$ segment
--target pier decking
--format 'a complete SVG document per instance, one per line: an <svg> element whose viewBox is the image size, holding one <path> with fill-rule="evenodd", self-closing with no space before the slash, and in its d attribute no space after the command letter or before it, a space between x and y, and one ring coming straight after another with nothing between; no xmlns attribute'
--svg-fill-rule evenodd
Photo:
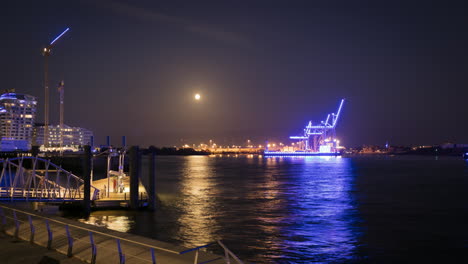
<svg viewBox="0 0 468 264"><path fill-rule="evenodd" d="M98 180L92 182L92 186L93 186L100 190L99 199L94 200L94 208L97 209L101 208L118 207L129 207L130 192L129 194L130 176L126 176L121 179L121 186L114 182L114 177L108 180L107 178ZM144 186L139 182L138 191L139 195L140 207L143 207L148 197L147 192Z"/></svg>

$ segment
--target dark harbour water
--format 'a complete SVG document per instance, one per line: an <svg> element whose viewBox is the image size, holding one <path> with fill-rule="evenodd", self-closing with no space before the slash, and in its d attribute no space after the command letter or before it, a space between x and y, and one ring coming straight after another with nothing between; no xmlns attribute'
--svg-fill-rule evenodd
<svg viewBox="0 0 468 264"><path fill-rule="evenodd" d="M256 156L192 156L180 157L157 157L157 190L161 204L156 212L104 211L95 212L87 219L81 221L191 247L202 245L220 239L244 261L257 263L468 263L468 163L460 158L400 156L367 156L335 158L313 157L279 157L267 158Z"/></svg>

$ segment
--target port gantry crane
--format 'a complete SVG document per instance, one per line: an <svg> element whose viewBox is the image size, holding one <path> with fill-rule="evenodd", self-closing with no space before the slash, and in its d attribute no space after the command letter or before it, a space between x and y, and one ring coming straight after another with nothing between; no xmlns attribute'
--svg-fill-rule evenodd
<svg viewBox="0 0 468 264"><path fill-rule="evenodd" d="M68 31L69 31L69 28L66 28L63 32L50 42L48 46L44 48L43 49L42 53L44 57L44 82L45 94L44 105L45 109L44 114L44 147L48 148L49 144L49 94L49 90L48 67L48 57L50 56L52 48L53 48L55 43Z"/></svg>
<svg viewBox="0 0 468 264"><path fill-rule="evenodd" d="M328 140L332 141L335 148L336 147L335 136L335 129L345 100L342 99L337 110L336 114L334 113L328 114L325 121L321 121L320 125L312 125L312 121L309 121L308 125L304 128L304 134L301 136L291 136L290 139L294 139L299 140L303 143L303 147L305 151L318 152L320 146Z"/></svg>

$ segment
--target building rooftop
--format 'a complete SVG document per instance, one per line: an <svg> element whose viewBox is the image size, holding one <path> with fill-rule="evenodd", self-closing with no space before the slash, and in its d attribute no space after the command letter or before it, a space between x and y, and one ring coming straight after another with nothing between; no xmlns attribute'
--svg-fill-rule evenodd
<svg viewBox="0 0 468 264"><path fill-rule="evenodd" d="M0 96L0 100L9 99L26 100L35 100L35 97L30 95L25 94L11 93L5 93Z"/></svg>

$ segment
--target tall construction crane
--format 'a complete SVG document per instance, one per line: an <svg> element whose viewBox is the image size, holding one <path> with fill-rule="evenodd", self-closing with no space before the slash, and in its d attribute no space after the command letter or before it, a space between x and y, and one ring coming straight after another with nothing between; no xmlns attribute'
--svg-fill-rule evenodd
<svg viewBox="0 0 468 264"><path fill-rule="evenodd" d="M60 153L62 156L63 152L63 140L64 122L64 81L62 80L59 84L58 90L60 97L60 117L59 121L60 141Z"/></svg>
<svg viewBox="0 0 468 264"><path fill-rule="evenodd" d="M44 86L45 90L44 113L44 146L47 148L49 145L49 139L48 141L49 135L49 92L48 81L49 83L48 76L48 57L50 56L51 52L52 49L57 41L68 31L69 31L69 28L66 28L62 33L58 35L55 39L50 42L48 46L43 49L42 53L44 57Z"/></svg>

